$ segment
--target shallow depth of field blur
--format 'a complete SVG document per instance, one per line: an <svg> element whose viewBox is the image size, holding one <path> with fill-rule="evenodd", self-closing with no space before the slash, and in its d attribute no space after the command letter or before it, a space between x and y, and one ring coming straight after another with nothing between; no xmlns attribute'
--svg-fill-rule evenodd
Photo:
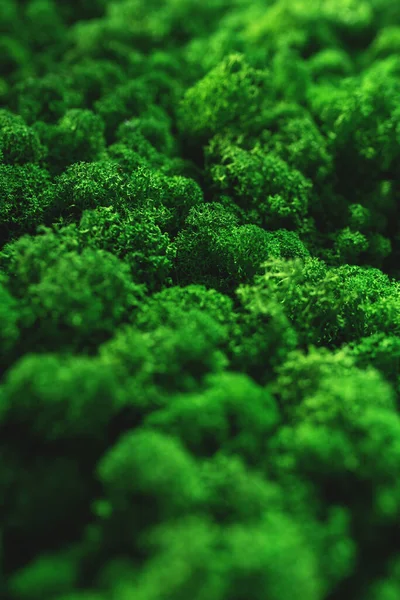
<svg viewBox="0 0 400 600"><path fill-rule="evenodd" d="M5 600L400 600L400 1L389 0L0 0L0 599Z"/></svg>

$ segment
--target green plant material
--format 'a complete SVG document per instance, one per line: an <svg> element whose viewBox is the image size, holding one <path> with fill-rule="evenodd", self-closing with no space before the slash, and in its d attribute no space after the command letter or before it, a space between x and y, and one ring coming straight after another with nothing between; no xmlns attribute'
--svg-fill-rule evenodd
<svg viewBox="0 0 400 600"><path fill-rule="evenodd" d="M326 48L312 55L308 61L308 65L312 78L319 83L340 81L341 78L351 75L354 70L351 58L347 52L339 48Z"/></svg>
<svg viewBox="0 0 400 600"><path fill-rule="evenodd" d="M228 361L223 351L227 344L228 329L220 324L211 315L203 314L199 309L193 309L179 314L179 322L166 323L149 332L142 332L134 327L127 327L120 330L113 339L101 346L100 353L106 360L114 363L117 368L123 368L128 374L136 377L138 384L147 384L150 390L155 385L160 392L189 391L197 389L207 374L221 371L227 366Z"/></svg>
<svg viewBox="0 0 400 600"><path fill-rule="evenodd" d="M6 164L38 163L44 154L44 148L41 144L38 136L34 130L26 125L21 117L3 109L0 112L0 146L3 159L2 162Z"/></svg>
<svg viewBox="0 0 400 600"><path fill-rule="evenodd" d="M4 245L0 255L0 268L7 276L7 286L13 296L22 300L28 293L29 286L38 283L44 275L66 251L80 250L80 246L75 225L71 225L58 231L44 226L39 227L36 235L24 235Z"/></svg>
<svg viewBox="0 0 400 600"><path fill-rule="evenodd" d="M305 550L306 544L295 524L279 512L271 511L256 525L234 525L222 531L205 520L197 518L183 519L179 522L159 528L149 537L152 544L160 548L136 584L121 586L121 598L128 599L132 593L138 598L157 598L161 592L161 580L163 584L162 592L166 598L184 598L188 590L198 600L205 598L211 593L217 600L242 599L249 588L256 590L253 598L260 599L267 595L272 599L284 597L299 591L314 600L320 597L320 584L316 571L316 562L313 553ZM275 567L270 571L272 554Z"/></svg>
<svg viewBox="0 0 400 600"><path fill-rule="evenodd" d="M152 215L150 211L144 212L136 210L119 213L113 211L108 207L99 207L98 209L84 212L78 227L77 236L81 241L82 247L91 247L105 250L115 255L130 266L132 277L135 281L146 284L147 289L153 290L158 288L170 279L175 249L167 233L163 232L157 223L156 215Z"/></svg>
<svg viewBox="0 0 400 600"><path fill-rule="evenodd" d="M265 143L266 149L276 153L292 167L311 179L317 186L328 179L332 171L332 159L329 152L328 141L320 132L316 123L306 111L300 111L297 105L284 104L271 113L271 123L267 129L262 131L261 138Z"/></svg>
<svg viewBox="0 0 400 600"><path fill-rule="evenodd" d="M190 513L201 505L205 496L205 489L195 462L178 440L155 431L142 428L122 435L98 462L96 474L104 494L93 503L92 509L101 529L104 546L116 551L139 548L142 544L141 537L149 526Z"/></svg>
<svg viewBox="0 0 400 600"><path fill-rule="evenodd" d="M399 52L400 48L400 27L397 25L393 25L381 29L371 45L369 49L369 57L371 61L384 59Z"/></svg>
<svg viewBox="0 0 400 600"><path fill-rule="evenodd" d="M71 165L60 175L56 179L53 187L49 189L50 201L49 215L54 219L61 217L71 220L80 217L85 209L95 208L99 206L117 206L127 198L127 179L121 172L117 165L107 161L89 163L79 162Z"/></svg>
<svg viewBox="0 0 400 600"><path fill-rule="evenodd" d="M47 171L37 165L29 163L25 165L16 165L0 164L0 243L4 243L10 239L26 233L35 231L36 227L44 222L50 201L47 193L51 186L50 177Z"/></svg>
<svg viewBox="0 0 400 600"><path fill-rule="evenodd" d="M123 83L124 77L124 71L122 67L113 61L109 60L94 59L87 57L72 65L70 70L71 82L71 86L83 96L83 103L88 108L92 108L94 103L117 86Z"/></svg>
<svg viewBox="0 0 400 600"><path fill-rule="evenodd" d="M223 375L218 375L208 381L208 387L198 395L186 395L172 400L167 408L152 414L146 419L145 423L182 440L187 448L196 455L206 455L214 453L219 449L224 452L236 454L253 462L262 453L265 440L278 424L278 412L274 400L267 391L253 383L247 376L227 373ZM246 398L251 398L251 403L247 404Z"/></svg>
<svg viewBox="0 0 400 600"><path fill-rule="evenodd" d="M104 123L100 117L87 109L69 109L55 126L48 126L48 128L43 130L42 137L48 147L48 152L51 157L51 166L60 170L71 164L82 162L90 163L102 158L106 148L104 136Z"/></svg>
<svg viewBox="0 0 400 600"><path fill-rule="evenodd" d="M31 77L19 81L11 91L11 107L30 125L38 121L42 121L51 123L61 118L68 109L79 106L81 98L79 93L73 91L69 85L68 79L58 74L50 72L41 78Z"/></svg>
<svg viewBox="0 0 400 600"><path fill-rule="evenodd" d="M312 188L311 182L302 175L300 171L291 168L283 159L271 153L266 153L255 147L251 151L247 151L222 137L215 137L207 148L207 163L216 192L231 195L237 204L246 211L247 218L256 224L273 229L283 227L293 228L300 225L302 219L306 214Z"/></svg>
<svg viewBox="0 0 400 600"><path fill-rule="evenodd" d="M330 138L337 174L343 185L356 184L358 191L362 193L375 179L383 179L399 162L398 137L400 114L398 108L399 84L395 77L388 75L382 70L378 70L374 75L344 79L336 92L326 96L322 110L319 115ZM351 168L351 180L348 174Z"/></svg>
<svg viewBox="0 0 400 600"><path fill-rule="evenodd" d="M101 440L112 417L123 408L125 400L114 366L101 363L98 359L90 357L63 357L56 354L45 354L39 355L31 354L25 356L8 371L3 386L1 413L1 422L10 426L24 428L29 423L28 435L50 441L59 440L88 439ZM63 385L58 385L61 380Z"/></svg>
<svg viewBox="0 0 400 600"><path fill-rule="evenodd" d="M10 581L10 589L13 595L23 599L25 598L38 600L52 595L59 594L75 587L78 577L77 569L73 562L69 560L68 551L65 555L55 556L41 556L26 567L17 572Z"/></svg>
<svg viewBox="0 0 400 600"><path fill-rule="evenodd" d="M219 451L211 457L203 461L201 468L201 473L208 492L206 500L208 511L217 522L224 525L231 524L239 521L243 523L257 523L265 513L266 508L281 508L282 502L279 487L272 482L266 480L261 473L250 469L248 464L242 458L235 454L229 456L224 452Z"/></svg>
<svg viewBox="0 0 400 600"><path fill-rule="evenodd" d="M155 294L145 303L144 302L135 318L135 325L144 331L152 331L161 326L169 326L173 327L177 326L184 315L189 311L196 310L208 315L221 325L226 326L230 323L233 316L233 302L230 297L222 294L213 289L207 289L205 286L193 284L185 287L177 287L167 288Z"/></svg>
<svg viewBox="0 0 400 600"><path fill-rule="evenodd" d="M239 54L235 54L228 57L212 70L199 82L186 92L180 110L180 127L186 135L205 141L231 127L245 131L258 116L265 100L271 101L271 88L268 72L254 69L248 64L243 56Z"/></svg>
<svg viewBox="0 0 400 600"><path fill-rule="evenodd" d="M275 259L266 263L265 275L259 276L253 286L243 286L239 291L242 297L260 307L268 306L272 297L283 305L284 311L305 343L336 345L378 332L398 332L399 322L399 309L398 282L389 280L388 276L377 269L346 265L335 268L328 268L324 262L314 258L302 260L298 259L290 260Z"/></svg>
<svg viewBox="0 0 400 600"><path fill-rule="evenodd" d="M5 277L0 277L0 321L2 324L0 335L0 355L3 365L6 361L6 356L11 353L19 338L19 321L20 315L18 303L14 297L9 292L7 288L7 282Z"/></svg>
<svg viewBox="0 0 400 600"><path fill-rule="evenodd" d="M66 347L73 349L96 348L99 343L112 336L116 327L131 320L144 295L145 287L131 281L129 267L113 255L104 250L86 248L81 254L73 251L64 254L57 259L51 269L43 274L39 282L31 284L28 289L28 301L25 307L22 325L27 331L28 339L31 335L38 345L51 349L56 349L61 338Z"/></svg>
<svg viewBox="0 0 400 600"><path fill-rule="evenodd" d="M400 455L400 3L392 0L99 0L1 0L0 17L0 599L11 600L393 600L399 599Z"/></svg>
<svg viewBox="0 0 400 600"><path fill-rule="evenodd" d="M173 154L176 150L176 143L171 132L171 121L166 111L154 104L147 112L143 112L138 118L133 118L126 121L119 126L117 130L117 136L120 141L126 144L130 147L134 144L138 134L142 135L154 148L162 154L167 156Z"/></svg>

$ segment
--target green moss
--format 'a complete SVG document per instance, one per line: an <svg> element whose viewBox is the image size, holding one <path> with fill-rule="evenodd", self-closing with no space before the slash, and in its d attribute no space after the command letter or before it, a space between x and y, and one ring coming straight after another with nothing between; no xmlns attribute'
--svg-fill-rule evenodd
<svg viewBox="0 0 400 600"><path fill-rule="evenodd" d="M400 433L400 233L400 7L392 0L76 0L73 4L51 0L1 0L0 11L0 597L6 600L241 600L399 600Z"/></svg>

